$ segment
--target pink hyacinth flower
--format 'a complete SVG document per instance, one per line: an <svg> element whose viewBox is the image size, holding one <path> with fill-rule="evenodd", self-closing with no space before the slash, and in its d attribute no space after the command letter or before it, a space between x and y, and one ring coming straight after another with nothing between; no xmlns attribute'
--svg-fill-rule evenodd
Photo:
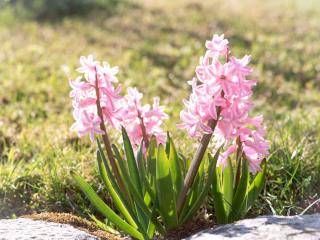
<svg viewBox="0 0 320 240"><path fill-rule="evenodd" d="M101 121L99 117L92 113L90 113L84 110L84 111L77 113L74 114L76 121L71 127L71 130L77 131L80 137L85 136L83 135L89 134L91 142L92 141L94 141L94 135L97 134L103 134L103 132L100 128L100 125Z"/></svg>
<svg viewBox="0 0 320 240"><path fill-rule="evenodd" d="M237 146L235 145L231 145L225 152L221 153L217 161L217 166L222 166L224 169L228 164L228 158L229 156L237 151Z"/></svg>
<svg viewBox="0 0 320 240"><path fill-rule="evenodd" d="M185 129L191 137L199 138L205 134L213 133L213 137L219 140L224 147L226 151L221 153L218 161L219 165L223 165L227 164L227 158L240 147L242 148L246 157L249 162L250 170L254 172L258 171L261 162L268 153L269 145L265 138L265 132L262 126L262 117L249 118L249 113L253 106L250 100L252 93L252 89L256 84L256 80L248 80L247 76L253 72L252 68L248 66L252 56L246 55L240 59L230 55L228 39L224 39L224 35L214 35L211 41L206 41L207 52L200 59L199 66L196 67L196 78L188 82L192 88L192 92L188 100L183 101L185 106L180 115L181 123L177 125L178 128ZM214 130L209 127L209 123L217 122L216 126ZM240 143L235 144L237 139L240 139Z"/></svg>
<svg viewBox="0 0 320 240"><path fill-rule="evenodd" d="M80 57L80 61L81 67L77 68L77 71L80 73L84 74L85 78L91 83L94 84L95 81L96 67L99 63L100 62L94 61L93 56L94 55L90 55L87 57L84 56Z"/></svg>
<svg viewBox="0 0 320 240"><path fill-rule="evenodd" d="M124 99L122 107L122 124L125 128L132 143L135 148L144 140L145 145L146 141L150 141L151 137L154 136L156 137L158 143L164 144L166 139L166 135L161 126L164 120L168 118L167 114L164 113L164 107L159 105L159 98L154 98L154 101L152 107L148 104L142 105L142 100L143 94L139 92L136 88L129 88L127 94ZM144 129L146 136L144 136ZM143 138L147 136L147 139Z"/></svg>
<svg viewBox="0 0 320 240"><path fill-rule="evenodd" d="M224 34L220 35L214 34L212 40L210 41L206 41L205 45L206 47L209 51L208 52L212 57L216 57L227 54L229 41L226 39L224 39Z"/></svg>
<svg viewBox="0 0 320 240"><path fill-rule="evenodd" d="M122 97L120 94L121 90L121 86L114 87L114 84L118 82L116 75L118 72L118 67L112 67L106 62L104 61L102 67L99 62L94 60L92 54L87 57L81 57L80 60L81 67L76 70L84 75L79 77L74 80L70 80L69 83L72 89L70 93L74 110L74 118L76 122L71 128L73 130L78 132L79 136L82 136L86 134L90 134L90 139L93 140L95 134L103 134L103 133L99 126L103 118L103 124L109 124L115 128L119 128L121 119L120 112L120 101L122 101ZM99 103L102 112L101 116L98 116L97 103Z"/></svg>

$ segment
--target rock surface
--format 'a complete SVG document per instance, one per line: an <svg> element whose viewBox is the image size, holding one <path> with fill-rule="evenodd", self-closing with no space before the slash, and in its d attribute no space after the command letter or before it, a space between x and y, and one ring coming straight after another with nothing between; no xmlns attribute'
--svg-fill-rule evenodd
<svg viewBox="0 0 320 240"><path fill-rule="evenodd" d="M99 238L88 234L69 225L42 221L35 221L30 219L22 218L16 219L4 219L0 220L0 240L62 240L99 240Z"/></svg>
<svg viewBox="0 0 320 240"><path fill-rule="evenodd" d="M189 240L224 240L228 239L241 240L279 240L283 239L290 240L320 240L320 214L312 214L314 215L292 216L288 217L278 216L264 216L253 219L248 219L239 221L232 224L225 225L212 229L202 231L186 239Z"/></svg>

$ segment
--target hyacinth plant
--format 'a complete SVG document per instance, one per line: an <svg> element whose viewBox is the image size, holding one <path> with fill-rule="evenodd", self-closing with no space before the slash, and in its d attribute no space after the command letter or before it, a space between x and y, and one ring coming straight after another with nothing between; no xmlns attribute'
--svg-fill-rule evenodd
<svg viewBox="0 0 320 240"><path fill-rule="evenodd" d="M159 105L159 98L154 98L152 106L142 103L142 94L135 88L129 88L125 96L121 96L121 88L117 80L118 67L112 67L106 62L101 63L94 60L92 56L80 58L81 67L76 70L83 75L70 81L72 102L74 109L73 114L75 121L71 128L80 136L89 135L91 140L97 142L97 158L100 175L117 209L117 213L106 204L82 177L74 176L77 183L92 203L118 230L128 234L137 239L152 239L157 234L164 235L167 231L182 225L192 218L204 201L209 191L218 222L223 223L233 221L245 215L262 188L265 176L265 165L263 160L268 153L268 142L264 140L265 130L262 124L262 117L250 118L248 113L252 106L249 99L252 94L252 88L257 82L245 79L253 70L247 66L250 60L249 56L239 59L230 56L228 41L222 36L214 35L212 41L206 41L207 52L200 59L200 64L196 69L196 78L189 82L193 90L189 100L184 101L185 107L180 114L182 122L177 127L187 130L190 136L198 139L200 144L191 162L178 152L169 133L165 133L161 126L168 116L164 111L164 107ZM109 131L122 131L122 148L110 142ZM109 226L93 217L97 224L107 230L111 230ZM250 180L250 171L256 175ZM211 138L215 144L209 147ZM235 154L235 160L230 159Z"/></svg>
<svg viewBox="0 0 320 240"><path fill-rule="evenodd" d="M138 239L152 239L156 233L164 234L169 230L180 226L191 218L201 205L209 190L213 177L213 172L207 176L208 168L213 169L213 162L209 163L208 159L202 163L197 171L196 178L190 189L190 195L178 216L176 202L183 187L183 183L189 164L177 151L171 137L162 130L161 125L168 116L164 112L164 108L159 105L159 98L154 98L152 106L142 104L142 95L136 88L129 88L125 96L120 95L121 88L115 85L118 81L116 75L118 71L117 67L112 68L106 63L101 64L93 60L92 56L80 58L81 67L77 69L83 76L70 81L72 102L74 109L73 115L76 122L70 128L77 132L80 137L89 134L91 141L97 140L97 158L100 175L119 213L118 215L109 207L103 201L85 181L81 176L74 176L77 183L92 203L106 218L110 222L120 230ZM107 129L107 125L111 129L122 131L122 148L118 148L115 144L111 144ZM107 231L110 227L93 217L97 224ZM101 134L103 145L98 139Z"/></svg>
<svg viewBox="0 0 320 240"><path fill-rule="evenodd" d="M249 112L253 105L250 99L252 93L252 87L256 84L256 80L246 80L247 76L253 71L248 65L252 57L246 55L241 60L231 55L228 40L221 36L214 35L211 41L206 42L207 51L200 59L200 63L196 70L196 78L189 82L192 88L192 93L188 101L184 102L185 108L180 115L183 123L178 125L181 129L186 129L191 137L200 138L200 146L193 162L197 166L202 158L211 138L213 138L216 144L214 149L222 149L214 169L214 174L211 192L215 214L218 223L228 223L239 219L246 214L259 194L264 184L266 169L265 158L268 154L269 142L263 138L266 134L262 116L250 117ZM187 186L192 183L194 174L191 168L185 182ZM182 205L186 194L182 191L181 203ZM255 176L251 182L249 171Z"/></svg>

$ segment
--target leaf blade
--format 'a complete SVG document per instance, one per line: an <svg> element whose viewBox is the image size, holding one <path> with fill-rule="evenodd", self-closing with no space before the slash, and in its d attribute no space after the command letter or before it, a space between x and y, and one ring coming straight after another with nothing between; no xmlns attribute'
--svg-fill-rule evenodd
<svg viewBox="0 0 320 240"><path fill-rule="evenodd" d="M125 129L122 126L122 131L123 143L126 157L129 171L130 177L136 187L137 185L137 189L141 190L141 185L139 173L138 168L134 155L133 149L129 138ZM142 194L140 190L139 192Z"/></svg>
<svg viewBox="0 0 320 240"><path fill-rule="evenodd" d="M262 190L264 186L265 182L267 166L267 163L265 159L262 163L262 171L257 174L254 179L249 188L248 193L248 202L247 209L249 210L252 206L260 193Z"/></svg>
<svg viewBox="0 0 320 240"><path fill-rule="evenodd" d="M212 191L212 195L215 213L216 213L217 223L222 224L227 223L228 219L228 216L224 206L223 194L222 192L219 174L219 170L218 170L216 165L219 154L219 150L218 150L213 159L209 153L209 159L214 162L213 172Z"/></svg>
<svg viewBox="0 0 320 240"><path fill-rule="evenodd" d="M225 167L223 173L223 189L224 203L225 209L228 215L230 213L232 204L233 196L233 186L234 178L232 164L230 159L228 159L228 166Z"/></svg>
<svg viewBox="0 0 320 240"><path fill-rule="evenodd" d="M249 173L248 162L244 157L242 160L242 171L239 183L232 203L232 207L230 215L230 221L234 221L240 219L243 214L243 211L246 211L245 206L245 202L247 201L247 197L249 180Z"/></svg>
<svg viewBox="0 0 320 240"><path fill-rule="evenodd" d="M106 163L101 163L103 162L102 158L101 153L100 151L97 152L98 160L98 166L101 178L109 192L112 198L118 209L129 224L136 228L138 227L136 223L127 209L128 205L127 207L126 205L118 194L114 189L114 187L111 182L110 180L112 176L110 176L111 172L108 171Z"/></svg>
<svg viewBox="0 0 320 240"><path fill-rule="evenodd" d="M158 148L158 155L156 161L156 185L158 194L158 200L160 212L167 227L172 228L176 226L178 222L176 207L176 202L174 190L172 186L172 179L170 171L170 165L164 147L160 144Z"/></svg>
<svg viewBox="0 0 320 240"><path fill-rule="evenodd" d="M140 240L144 239L142 234L136 229L132 226L119 217L111 208L106 205L103 201L94 191L91 187L82 177L78 176L74 176L74 178L77 184L85 194L98 211L100 212L107 218L115 224L118 228L136 238Z"/></svg>

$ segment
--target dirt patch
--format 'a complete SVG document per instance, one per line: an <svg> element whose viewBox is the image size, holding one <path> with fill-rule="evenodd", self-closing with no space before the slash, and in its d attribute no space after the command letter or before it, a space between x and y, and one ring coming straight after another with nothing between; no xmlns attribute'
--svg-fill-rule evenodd
<svg viewBox="0 0 320 240"><path fill-rule="evenodd" d="M99 229L96 225L95 223L74 215L66 213L39 213L41 214L37 214L25 215L21 217L28 218L35 220L40 220L64 224L68 224L76 228L98 237L102 239L103 240L119 240L123 239L123 238L116 236Z"/></svg>
<svg viewBox="0 0 320 240"><path fill-rule="evenodd" d="M104 231L97 227L95 223L91 221L82 218L68 213L56 213L51 212L47 213L33 214L21 216L25 218L30 218L34 220L40 220L57 223L68 224L76 228L98 237L104 240L123 240L127 238L122 238L118 236L113 235ZM214 223L210 220L206 220L202 218L196 218L182 227L169 232L164 238L168 240L175 240L184 238L189 236L195 233L208 228L213 227Z"/></svg>
<svg viewBox="0 0 320 240"><path fill-rule="evenodd" d="M206 219L200 216L196 216L194 219L188 222L184 225L183 226L169 232L165 237L166 240L176 240L185 238L190 236L200 231L216 226L212 220L213 219Z"/></svg>

